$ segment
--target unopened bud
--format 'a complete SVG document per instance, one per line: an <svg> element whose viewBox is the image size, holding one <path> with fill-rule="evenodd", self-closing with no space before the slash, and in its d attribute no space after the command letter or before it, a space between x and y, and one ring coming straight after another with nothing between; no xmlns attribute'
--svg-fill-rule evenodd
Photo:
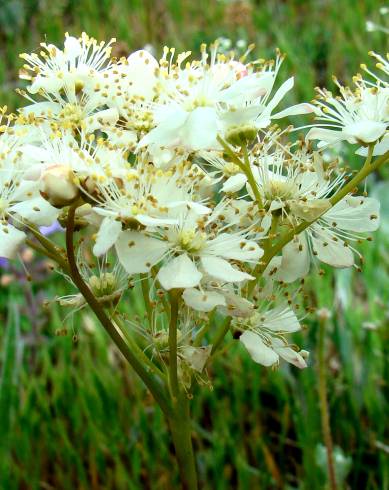
<svg viewBox="0 0 389 490"><path fill-rule="evenodd" d="M257 134L257 130L254 126L250 125L243 125L230 128L226 134L226 141L231 144L235 146L242 146L251 142L256 138Z"/></svg>
<svg viewBox="0 0 389 490"><path fill-rule="evenodd" d="M75 177L70 167L63 165L52 165L44 171L41 177L41 187L40 191L42 196L52 205L58 208L70 205L72 203L79 197L79 190L75 182Z"/></svg>

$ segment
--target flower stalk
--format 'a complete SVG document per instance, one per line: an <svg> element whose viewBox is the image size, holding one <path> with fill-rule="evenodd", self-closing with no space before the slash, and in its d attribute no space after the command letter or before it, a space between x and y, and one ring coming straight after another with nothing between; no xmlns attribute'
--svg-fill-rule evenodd
<svg viewBox="0 0 389 490"><path fill-rule="evenodd" d="M317 349L318 371L318 378L319 382L318 386L319 398L319 406L321 418L321 424L327 456L327 461L328 477L331 490L337 490L337 485L333 452L333 444L330 423L330 413L328 403L327 372L327 368L325 354L325 338L326 328L328 321L328 311L322 312L319 311L319 323Z"/></svg>
<svg viewBox="0 0 389 490"><path fill-rule="evenodd" d="M184 392L180 392L175 400L174 416L169 419L169 425L173 441L178 464L180 477L183 490L198 490L198 483L195 459L193 449L190 410L188 395Z"/></svg>

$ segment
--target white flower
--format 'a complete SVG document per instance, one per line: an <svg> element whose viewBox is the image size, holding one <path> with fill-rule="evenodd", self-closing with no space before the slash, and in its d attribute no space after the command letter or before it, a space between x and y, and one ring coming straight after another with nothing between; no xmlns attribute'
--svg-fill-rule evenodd
<svg viewBox="0 0 389 490"><path fill-rule="evenodd" d="M320 155L308 152L306 148L298 149L293 154L290 148L278 147L272 152L259 152L258 155L253 154L251 168L265 209L270 212L277 212L285 217L291 218L313 219L315 212L320 214L330 206L325 199L342 181L342 175L332 180L328 178L329 174L324 171ZM256 198L251 187L247 182L247 189L252 199ZM303 214L310 210L308 216Z"/></svg>
<svg viewBox="0 0 389 490"><path fill-rule="evenodd" d="M109 43L99 42L83 33L79 39L66 34L63 51L51 44L41 43L42 50L39 55L35 53L19 55L26 62L21 73L21 77L31 81L28 91L33 94L47 95L52 94L58 95L63 90L67 93L76 93L85 88L92 89L98 80L103 80L102 74L110 65L111 44L116 40L112 39Z"/></svg>
<svg viewBox="0 0 389 490"><path fill-rule="evenodd" d="M379 226L379 203L375 198L356 197L349 195L334 206L321 216L319 220L309 226L304 232L297 236L283 248L282 257L277 257L269 264L268 271L276 271L274 277L285 282L291 282L306 275L309 271L311 260L314 257L327 264L339 268L354 266L354 253L360 254L353 248L352 243L357 242L364 238L362 233L375 231Z"/></svg>
<svg viewBox="0 0 389 490"><path fill-rule="evenodd" d="M328 90L319 89L319 97L317 101L320 111L318 118L320 120L319 127L312 128L305 138L319 140L319 146L336 143L340 141L345 140L352 144L358 143L365 145L377 142L385 134L389 121L389 115L387 108L389 101L389 88L378 85L371 86L360 77L355 78L356 91L352 91L350 88L339 85L340 97L334 97Z"/></svg>
<svg viewBox="0 0 389 490"><path fill-rule="evenodd" d="M255 242L246 238L248 232L227 232L223 230L223 225L219 222L223 206L218 206L210 216L205 215L201 216L190 210L180 216L180 220L178 225L162 228L155 228L154 232L142 233L131 231L123 231L115 245L119 259L128 273L147 273L150 269L164 258L164 263L158 273L157 278L164 289L183 288L193 288L200 284L203 275L207 275L214 279L224 282L241 282L252 278L251 275L231 265L230 261L254 263L260 258L263 252Z"/></svg>
<svg viewBox="0 0 389 490"><path fill-rule="evenodd" d="M100 182L96 181L93 186L94 192L90 197L94 202L94 212L104 218L96 238L94 253L100 255L108 250L118 239L123 229L178 225L177 215L184 209L192 209L198 215L210 213L210 209L194 199L194 189L200 187L203 177L196 168L185 165L181 165L166 171L155 169L152 165L139 163L137 167L131 169L119 179Z"/></svg>
<svg viewBox="0 0 389 490"><path fill-rule="evenodd" d="M93 135L87 135L83 132L79 133L77 140L71 133L65 132L48 136L42 133L40 143L24 144L21 148L25 165L29 166L30 179L38 178L49 168L56 166L69 167L77 177L79 182L84 183L98 182L102 185L116 178L121 180L132 167L128 164L125 151L110 145L107 141L100 139L96 141Z"/></svg>
<svg viewBox="0 0 389 490"><path fill-rule="evenodd" d="M46 102L35 102L19 110L19 122L29 123L32 115L36 123L41 123L41 128L43 132L49 133L55 128L65 132L70 130L76 133L82 130L85 133L92 133L97 130L113 132L119 117L118 109L105 107L105 101L95 94L83 94L81 97L75 94L70 93L65 97L59 95Z"/></svg>
<svg viewBox="0 0 389 490"><path fill-rule="evenodd" d="M22 163L22 156L20 149L22 135L14 132L9 133L6 128L4 133L0 135L0 257L13 258L18 248L25 239L26 234L14 225L23 224L24 220L40 226L52 224L59 212L39 195L39 183L30 181L24 180L25 168Z"/></svg>
<svg viewBox="0 0 389 490"><path fill-rule="evenodd" d="M200 284L195 288L189 288L184 291L182 297L186 305L197 311L205 312L209 312L216 308L223 314L227 316L244 318L252 315L255 306L249 301L242 297L239 287L233 289L233 284L216 281L210 277L203 276Z"/></svg>
<svg viewBox="0 0 389 490"><path fill-rule="evenodd" d="M254 313L251 317L243 322L235 320L234 324L239 330L243 330L240 339L254 361L267 367L278 365L280 357L292 364L300 368L307 367L306 361L307 353L303 351L298 352L288 344L285 335L300 330L301 326L293 310L288 305L280 305L272 309L268 309L263 312Z"/></svg>
<svg viewBox="0 0 389 490"><path fill-rule="evenodd" d="M259 71L254 72L252 68L255 64L245 65L217 53L217 46L212 46L209 55L204 44L201 59L182 66L183 62L191 53L183 53L178 56L176 65L166 60L168 53L174 56L174 50L166 50L160 64L157 102L150 105L156 126L140 142L139 146L143 147L152 144L164 147L179 147L191 151L219 149L220 145L217 140L218 135L224 136L229 130L246 125L251 125L256 128L263 128L268 126L273 118L285 117L289 115L312 112L312 107L308 104L300 104L274 115L274 109L293 86L293 77L288 80L271 96L273 87L282 59L262 65Z"/></svg>
<svg viewBox="0 0 389 490"><path fill-rule="evenodd" d="M123 58L117 63L112 65L104 74L105 81L103 86L97 88L99 91L108 93L108 104L117 108L122 116L127 120L132 118L136 106L152 101L156 94L157 76L156 76L159 65L157 61L150 53L145 50L139 50L131 54L127 59ZM134 119L134 124L142 125L139 113Z"/></svg>

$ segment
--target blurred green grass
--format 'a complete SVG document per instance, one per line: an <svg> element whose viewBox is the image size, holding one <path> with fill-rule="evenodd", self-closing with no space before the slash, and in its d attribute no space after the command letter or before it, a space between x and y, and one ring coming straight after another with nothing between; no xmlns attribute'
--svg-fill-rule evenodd
<svg viewBox="0 0 389 490"><path fill-rule="evenodd" d="M128 370L90 314L82 313L64 323L68 334L62 335L64 313L53 303L46 312L34 315L34 332L31 336L31 305L70 291L58 275L0 288L1 337L0 420L0 489L39 489L177 489L177 472L163 416L138 380ZM259 57L273 56L275 46L288 54L282 76L296 75L295 102L312 98L314 85L331 85L332 72L347 82L371 49L385 53L388 38L380 32L366 33L365 19L378 19L381 2L348 0L225 2L197 0L141 0L32 1L10 0L0 5L0 103L14 108L21 102L10 90L17 85L18 53L36 49L41 40L61 44L65 30L77 35L83 30L100 39L115 37L122 42L121 50L140 48L147 43L195 50L203 42L222 36L256 43ZM231 351L220 355L210 373L213 386L197 389L192 404L197 434L195 440L202 488L219 490L238 489L324 489L326 475L317 391L316 342L318 326L313 315L305 320L308 328L295 339L312 352L310 368L302 372L284 365L275 373L255 365L238 343L230 339ZM366 262L362 272L326 270L323 277L316 271L306 287L312 303L318 308L326 307L333 311L326 340L326 356L329 373L329 399L334 442L339 448L336 467L346 478L346 489L389 489L388 419L389 221L388 184L380 182L378 191L383 199L386 222L374 241L360 247Z"/></svg>

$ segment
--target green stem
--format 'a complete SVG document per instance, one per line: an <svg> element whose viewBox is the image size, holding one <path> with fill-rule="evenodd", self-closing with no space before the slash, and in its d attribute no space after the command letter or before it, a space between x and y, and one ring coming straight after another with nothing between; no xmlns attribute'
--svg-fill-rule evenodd
<svg viewBox="0 0 389 490"><path fill-rule="evenodd" d="M118 314L111 312L114 323L125 338L130 347L135 353L139 359L146 364L149 371L161 377L166 382L166 375L161 371L157 365L152 362L152 361L143 351L137 344L128 332L124 325L123 326Z"/></svg>
<svg viewBox="0 0 389 490"><path fill-rule="evenodd" d="M171 432L178 464L181 482L183 490L198 490L197 476L191 434L191 422L189 405L189 401L185 391L180 390L178 377L177 354L177 335L179 302L182 290L174 289L170 292L170 311L169 334L169 382L172 399L173 413L173 417L168 418L169 427Z"/></svg>
<svg viewBox="0 0 389 490"><path fill-rule="evenodd" d="M215 315L215 310L213 310L210 315L207 323L201 328L197 334L193 343L193 346L197 347L201 346L203 340L206 334L209 330L214 321Z"/></svg>
<svg viewBox="0 0 389 490"><path fill-rule="evenodd" d="M77 203L69 208L66 232L66 244L69 267L71 277L74 283L82 294L94 313L122 354L126 359L148 388L167 417L171 415L171 407L160 383L154 376L150 375L136 356L128 346L122 335L118 331L110 320L97 300L87 285L82 278L78 269L75 257L73 240L74 228L74 220Z"/></svg>
<svg viewBox="0 0 389 490"><path fill-rule="evenodd" d="M66 269L68 267L66 262L65 251L43 235L35 228L33 226L29 226L29 229L34 236L40 243L43 247L56 257L56 262Z"/></svg>
<svg viewBox="0 0 389 490"><path fill-rule="evenodd" d="M177 335L178 313L178 306L180 294L180 290L175 290L173 289L170 294L171 308L170 312L169 335L169 377L171 393L173 398L173 402L174 404L174 399L178 397L179 391L178 373L177 358Z"/></svg>
<svg viewBox="0 0 389 490"><path fill-rule="evenodd" d="M142 274L141 277L141 285L144 302L150 327L152 326L152 311L150 303L150 297L149 282L147 274Z"/></svg>
<svg viewBox="0 0 389 490"><path fill-rule="evenodd" d="M33 242L32 240L26 238L25 242L27 246L28 246L40 254L46 256L51 259L58 263L62 268L62 264L58 261L58 256L52 253L46 249Z"/></svg>
<svg viewBox="0 0 389 490"><path fill-rule="evenodd" d="M236 165L241 169L246 176L249 184L254 194L257 205L259 210L262 211L263 207L262 198L259 192L258 186L253 174L251 168L248 156L248 151L245 145L242 148L244 156L244 161L243 163L230 146L219 136L218 141L222 146L225 151Z"/></svg>
<svg viewBox="0 0 389 490"><path fill-rule="evenodd" d="M218 350L228 332L229 332L231 324L231 317L227 317L222 323L219 328L215 336L215 339L213 340L211 354L212 355Z"/></svg>
<svg viewBox="0 0 389 490"><path fill-rule="evenodd" d="M254 194L257 205L260 212L263 212L263 205L262 198L259 191L258 185L256 181L252 172L251 167L249 160L247 147L243 146L242 148L243 150L245 166L245 173L248 180L248 182Z"/></svg>
<svg viewBox="0 0 389 490"><path fill-rule="evenodd" d="M34 243L32 240L28 239L26 240L26 244L38 252L42 254L55 261L59 265L60 265L64 272L69 273L69 269L67 261L64 255L64 251L58 247L52 242L39 233L38 231L31 227L29 229L42 246L42 247Z"/></svg>
<svg viewBox="0 0 389 490"><path fill-rule="evenodd" d="M326 320L322 318L323 319L319 319L319 329L317 353L318 353L318 374L319 394L321 421L322 429L327 455L327 460L328 476L331 490L337 490L337 486L333 455L333 445L330 424L330 419L327 395L327 376L325 358L324 351L325 353L325 334Z"/></svg>
<svg viewBox="0 0 389 490"><path fill-rule="evenodd" d="M174 417L169 419L169 425L175 449L176 456L179 468L181 482L183 490L198 490L198 485L191 433L191 423L189 401L185 393L181 392L176 401L175 412Z"/></svg>

